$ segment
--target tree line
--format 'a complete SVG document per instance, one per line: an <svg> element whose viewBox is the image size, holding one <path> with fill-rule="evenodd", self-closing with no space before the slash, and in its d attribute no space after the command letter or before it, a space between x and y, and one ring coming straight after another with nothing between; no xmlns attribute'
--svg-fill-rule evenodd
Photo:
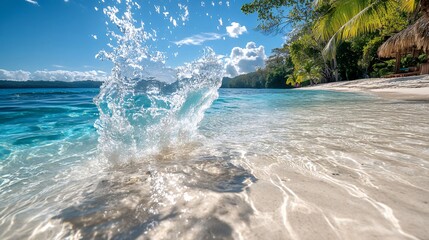
<svg viewBox="0 0 429 240"><path fill-rule="evenodd" d="M423 14L428 11L429 0L285 0L254 0L251 2L243 5L241 10L246 14L257 13L259 22L257 29L267 34L286 34L288 41L280 48L274 49L272 54L266 63L266 67L255 72L233 78L225 78L222 87L286 88L321 83L371 77L380 77L394 72L395 60L378 58L377 51L382 43L394 34L404 29L415 21ZM422 54L409 54L402 58L400 67L407 68L428 61L428 55Z"/></svg>

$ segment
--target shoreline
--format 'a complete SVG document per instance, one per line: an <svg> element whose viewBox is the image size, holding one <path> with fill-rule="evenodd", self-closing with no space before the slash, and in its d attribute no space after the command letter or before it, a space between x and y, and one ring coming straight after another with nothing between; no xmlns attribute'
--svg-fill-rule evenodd
<svg viewBox="0 0 429 240"><path fill-rule="evenodd" d="M373 78L336 82L326 83L300 88L298 89L307 90L328 90L344 92L360 92L372 94L384 98L398 100L425 101L429 101L429 75L422 75L418 76L405 77L391 78Z"/></svg>

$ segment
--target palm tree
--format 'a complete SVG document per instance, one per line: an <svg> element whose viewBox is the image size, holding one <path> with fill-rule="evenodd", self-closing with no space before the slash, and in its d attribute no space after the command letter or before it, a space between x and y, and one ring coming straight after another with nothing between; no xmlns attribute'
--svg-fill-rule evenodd
<svg viewBox="0 0 429 240"><path fill-rule="evenodd" d="M316 35L321 39L327 41L327 44L323 51L324 55L330 59L334 58L336 54L336 47L338 42L355 37L363 33L372 32L382 27L382 19L400 9L406 12L414 12L417 8L419 0L316 0L315 4L317 9L328 6L328 9L317 22L315 28ZM427 9L429 0L420 0L421 9Z"/></svg>
<svg viewBox="0 0 429 240"><path fill-rule="evenodd" d="M303 81L309 81L311 85L319 83L319 79L321 78L321 71L320 67L316 65L313 61L308 61L298 71L298 78L301 78L303 83Z"/></svg>
<svg viewBox="0 0 429 240"><path fill-rule="evenodd" d="M319 83L320 78L322 77L321 72L321 68L314 63L315 62L311 60L306 62L300 67L299 67L297 71L290 74L286 82L286 84L293 86L298 86L302 83L306 81L309 81L310 85L313 85Z"/></svg>

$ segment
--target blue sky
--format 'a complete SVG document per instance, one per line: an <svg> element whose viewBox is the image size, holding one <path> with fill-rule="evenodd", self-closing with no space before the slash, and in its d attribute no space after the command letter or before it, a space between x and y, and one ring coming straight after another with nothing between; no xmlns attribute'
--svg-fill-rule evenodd
<svg viewBox="0 0 429 240"><path fill-rule="evenodd" d="M109 5L117 5L119 9L123 9L124 3L119 0L92 1L88 0L0 0L0 68L5 76L5 71L44 72L48 71L67 72L71 71L78 72L101 71L108 73L112 67L111 63L98 60L94 56L102 49L108 49L109 40L106 36L107 29L105 22L109 20L103 13L102 9ZM244 15L240 9L242 4L250 1L219 0L215 1L197 0L165 0L149 1L135 0L142 8L133 10L134 19L144 22L146 31L156 30L157 34L156 48L166 54L168 66L176 67L197 58L202 54L203 47L211 47L218 54L230 57L229 62L235 73L234 75L251 71L256 65L260 64L262 58L270 55L271 49L282 45L283 41L282 36L266 36L253 29L257 26L257 20L255 15ZM255 60L252 66L247 65L251 60ZM243 59L246 55L254 58ZM256 44L247 44L252 41Z"/></svg>

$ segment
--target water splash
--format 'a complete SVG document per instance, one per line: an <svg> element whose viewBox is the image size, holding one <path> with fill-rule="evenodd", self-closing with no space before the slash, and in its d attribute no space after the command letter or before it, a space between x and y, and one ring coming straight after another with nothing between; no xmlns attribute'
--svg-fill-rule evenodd
<svg viewBox="0 0 429 240"><path fill-rule="evenodd" d="M206 49L201 58L176 69L166 67L164 53L156 50L156 31L146 31L144 23L136 21L133 16L133 9L141 7L136 3L128 0L118 6L109 6L102 10L116 28L108 31L108 35L114 42L109 44L111 51L101 51L97 57L101 59L110 60L114 65L110 79L104 83L98 96L95 101L101 115L95 124L99 135L99 149L103 158L115 163L122 163L132 159L138 159L148 154L188 141L196 136L196 131L205 111L218 96L217 90L220 86L223 73L223 65L212 49ZM120 9L124 4L125 9L122 15Z"/></svg>

